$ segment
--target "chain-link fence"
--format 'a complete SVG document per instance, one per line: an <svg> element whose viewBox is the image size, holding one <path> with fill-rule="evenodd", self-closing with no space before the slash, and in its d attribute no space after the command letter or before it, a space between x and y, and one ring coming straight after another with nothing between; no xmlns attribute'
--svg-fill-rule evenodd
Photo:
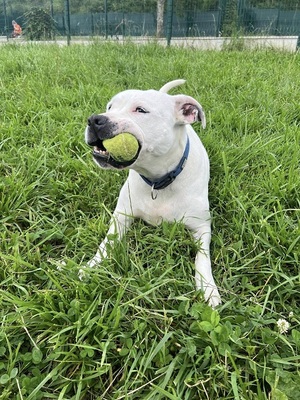
<svg viewBox="0 0 300 400"><path fill-rule="evenodd" d="M161 25L158 24L159 19L157 0L143 0L139 1L127 0L91 0L81 3L77 0L25 0L21 1L3 0L3 6L0 12L0 34L9 36L12 30L11 21L15 20L21 24L26 36L26 12L37 6L47 11L54 21L56 35L120 37L127 37L141 36L154 37L158 35L164 37L224 37L238 35L253 35L300 36L300 0L167 0L161 1L163 4Z"/></svg>

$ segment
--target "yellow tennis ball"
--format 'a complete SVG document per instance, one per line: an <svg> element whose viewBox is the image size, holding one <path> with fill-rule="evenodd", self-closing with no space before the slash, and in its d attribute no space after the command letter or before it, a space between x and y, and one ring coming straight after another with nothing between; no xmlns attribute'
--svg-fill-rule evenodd
<svg viewBox="0 0 300 400"><path fill-rule="evenodd" d="M113 159L120 162L125 161L129 161L133 160L137 153L139 148L139 144L136 138L131 134L126 132L119 134L112 138L104 140L103 144L106 149L110 154Z"/></svg>

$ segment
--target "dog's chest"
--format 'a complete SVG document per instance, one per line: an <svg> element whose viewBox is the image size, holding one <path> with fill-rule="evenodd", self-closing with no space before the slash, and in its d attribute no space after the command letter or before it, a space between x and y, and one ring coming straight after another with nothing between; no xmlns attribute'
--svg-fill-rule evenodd
<svg viewBox="0 0 300 400"><path fill-rule="evenodd" d="M178 210L175 204L170 202L161 202L158 198L154 200L150 199L144 202L137 207L134 214L139 218L143 219L146 222L152 225L158 225L162 223L162 221L175 222L173 221L179 219Z"/></svg>
<svg viewBox="0 0 300 400"><path fill-rule="evenodd" d="M142 219L146 222L151 225L159 225L161 224L163 220L168 220L160 214L163 214L161 213L155 213L139 212L139 213L138 217Z"/></svg>

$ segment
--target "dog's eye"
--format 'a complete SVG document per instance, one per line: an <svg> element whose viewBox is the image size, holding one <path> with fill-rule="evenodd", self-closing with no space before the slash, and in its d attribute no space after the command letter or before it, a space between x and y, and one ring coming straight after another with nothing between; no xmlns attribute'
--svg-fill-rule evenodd
<svg viewBox="0 0 300 400"><path fill-rule="evenodd" d="M107 107L107 111L111 109L112 105L113 104L108 104Z"/></svg>
<svg viewBox="0 0 300 400"><path fill-rule="evenodd" d="M142 113L148 113L150 112L146 110L142 107L137 107L135 110L135 112Z"/></svg>

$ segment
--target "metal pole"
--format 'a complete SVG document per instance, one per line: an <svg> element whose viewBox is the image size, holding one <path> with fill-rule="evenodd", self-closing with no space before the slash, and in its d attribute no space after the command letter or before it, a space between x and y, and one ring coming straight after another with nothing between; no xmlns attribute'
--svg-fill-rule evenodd
<svg viewBox="0 0 300 400"><path fill-rule="evenodd" d="M108 37L108 13L107 4L107 0L104 0L104 6L105 22L105 39L109 38Z"/></svg>
<svg viewBox="0 0 300 400"><path fill-rule="evenodd" d="M69 0L65 0L65 16L66 26L67 40L67 44L70 45L71 36L70 31L70 13L69 4Z"/></svg>
<svg viewBox="0 0 300 400"><path fill-rule="evenodd" d="M126 32L125 30L126 28L125 18L125 14L123 10L122 21L122 32L123 40L124 40Z"/></svg>
<svg viewBox="0 0 300 400"><path fill-rule="evenodd" d="M50 12L52 20L51 23L53 24L53 28L56 24L54 21L54 15L53 0L51 0L50 3ZM51 33L51 39L55 39L55 33L53 30Z"/></svg>
<svg viewBox="0 0 300 400"><path fill-rule="evenodd" d="M7 38L8 41L8 32L7 19L6 4L6 0L3 0L3 6L4 20L4 24L5 24L4 28L4 32Z"/></svg>
<svg viewBox="0 0 300 400"><path fill-rule="evenodd" d="M94 36L95 30L94 26L94 22L93 13L91 13L91 35Z"/></svg>
<svg viewBox="0 0 300 400"><path fill-rule="evenodd" d="M167 3L167 45L170 46L171 39L172 35L173 15L173 0L168 0Z"/></svg>
<svg viewBox="0 0 300 400"><path fill-rule="evenodd" d="M50 5L50 13L53 20L54 17L54 11L53 4L53 0L51 0Z"/></svg>
<svg viewBox="0 0 300 400"><path fill-rule="evenodd" d="M223 33L224 33L223 24L224 26L225 9L226 11L227 0L219 0L219 6L220 12L219 21L218 32L218 36L224 36Z"/></svg>

